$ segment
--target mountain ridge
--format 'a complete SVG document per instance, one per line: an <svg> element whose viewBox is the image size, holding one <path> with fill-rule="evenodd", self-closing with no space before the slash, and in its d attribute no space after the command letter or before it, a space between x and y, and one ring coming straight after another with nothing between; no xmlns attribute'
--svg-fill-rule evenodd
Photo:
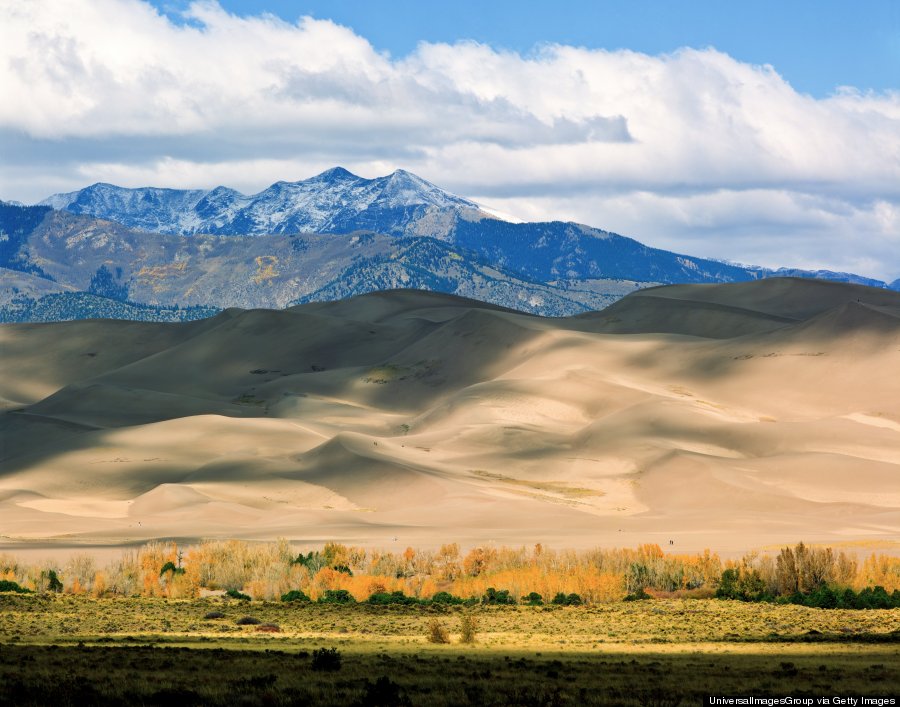
<svg viewBox="0 0 900 707"><path fill-rule="evenodd" d="M334 167L310 178L293 182L279 181L254 194L244 194L227 186L217 186L210 190L151 187L127 188L99 182L80 190L52 195L37 204L80 214L116 221L132 228L173 235L256 235L347 232L367 228L383 233L397 234L399 225L424 217L433 209L464 209L476 218L494 218L471 201L454 195L407 171L399 169L388 175L371 179L360 177L341 167Z"/></svg>
<svg viewBox="0 0 900 707"><path fill-rule="evenodd" d="M0 320L14 321L60 313L60 317L105 316L110 313L169 319L198 308L255 307L279 308L317 300L332 300L383 289L412 288L460 295L535 314L562 316L602 309L636 289L664 284L745 282L776 276L795 276L887 287L882 281L847 273L749 266L652 248L634 239L578 223L561 221L514 223L497 216L404 170L368 180L337 166L308 179L295 182L280 181L251 196L222 185L209 190L182 190L152 187L128 189L101 182L79 191L51 196L38 206L21 206L0 202ZM115 308L110 300L129 305Z"/></svg>
<svg viewBox="0 0 900 707"><path fill-rule="evenodd" d="M470 200L451 193L401 168L382 177L364 178L338 166L301 181L279 181L250 196L223 185L209 190L182 190L153 187L129 189L101 182L80 190L50 196L39 204L114 221L132 228L173 235L213 234L238 236L305 233L342 234L363 231L406 237L426 236L449 242L488 262L510 267L522 276L548 284L553 278L618 278L658 283L736 281L776 275L810 277L900 289L900 279L891 284L852 273L792 268L769 268L665 251L615 233L572 221L513 222ZM605 248L597 248L596 239L611 241ZM655 260L655 264L645 268L647 260Z"/></svg>

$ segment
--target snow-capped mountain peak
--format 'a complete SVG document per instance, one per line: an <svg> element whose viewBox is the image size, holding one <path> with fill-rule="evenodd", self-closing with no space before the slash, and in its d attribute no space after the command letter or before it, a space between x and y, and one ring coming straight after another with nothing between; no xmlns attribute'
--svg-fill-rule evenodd
<svg viewBox="0 0 900 707"><path fill-rule="evenodd" d="M337 166L324 171L307 181L332 182L351 180L360 180L362 178L354 174L348 170L340 166Z"/></svg>
<svg viewBox="0 0 900 707"><path fill-rule="evenodd" d="M200 233L235 235L253 235L287 233L343 233L363 229L392 233L425 215L431 209L463 209L487 216L475 203L445 191L416 175L401 169L382 177L366 180L338 165L308 179L293 182L279 181L257 194L246 195L222 185L209 191L161 189L150 187L129 189L107 184L95 184L79 191L54 195L40 203L54 208L116 221L131 227L171 234L189 235Z"/></svg>

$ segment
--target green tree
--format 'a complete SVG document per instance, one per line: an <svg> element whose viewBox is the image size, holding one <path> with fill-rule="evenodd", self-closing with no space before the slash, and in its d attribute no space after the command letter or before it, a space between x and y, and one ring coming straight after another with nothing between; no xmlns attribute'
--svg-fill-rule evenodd
<svg viewBox="0 0 900 707"><path fill-rule="evenodd" d="M47 576L48 580L48 591L59 593L63 590L63 585L54 569L50 569Z"/></svg>

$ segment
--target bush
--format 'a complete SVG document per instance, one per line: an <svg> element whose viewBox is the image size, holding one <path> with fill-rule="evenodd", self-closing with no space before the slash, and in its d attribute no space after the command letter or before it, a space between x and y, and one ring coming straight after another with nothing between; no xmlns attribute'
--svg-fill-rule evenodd
<svg viewBox="0 0 900 707"><path fill-rule="evenodd" d="M281 596L281 602L310 602L310 599L302 590L297 589L291 590Z"/></svg>
<svg viewBox="0 0 900 707"><path fill-rule="evenodd" d="M429 642L439 644L446 644L450 642L449 634L441 622L438 619L434 618L430 620L428 627L428 638Z"/></svg>
<svg viewBox="0 0 900 707"><path fill-rule="evenodd" d="M258 625L262 623L259 619L251 616L244 616L236 621L236 624L241 626L250 625Z"/></svg>
<svg viewBox="0 0 900 707"><path fill-rule="evenodd" d="M543 599L542 595L536 592L531 592L526 596L522 597L522 602L530 606L538 606L543 605Z"/></svg>
<svg viewBox="0 0 900 707"><path fill-rule="evenodd" d="M856 606L857 594L850 588L848 586L840 596L839 604L841 608L853 609L860 608Z"/></svg>
<svg viewBox="0 0 900 707"><path fill-rule="evenodd" d="M395 591L391 593L383 592L374 593L367 599L367 603L375 605L390 605L394 604L405 605L414 605L421 602L414 597L408 597L401 591Z"/></svg>
<svg viewBox="0 0 900 707"><path fill-rule="evenodd" d="M212 611L204 615L204 619L210 620L215 619L220 619L225 618L225 614L219 611Z"/></svg>
<svg viewBox="0 0 900 707"><path fill-rule="evenodd" d="M641 595L648 586L651 586L651 579L649 567L642 563L636 562L631 564L626 572L625 579L626 590L632 595L636 596Z"/></svg>
<svg viewBox="0 0 900 707"><path fill-rule="evenodd" d="M0 592L12 592L24 594L27 593L32 593L32 591L26 588L22 587L16 582L7 580L0 580Z"/></svg>
<svg viewBox="0 0 900 707"><path fill-rule="evenodd" d="M174 575L181 575L185 573L184 569L176 566L173 562L169 561L162 566L159 575L160 577L164 576L166 573L170 572Z"/></svg>
<svg viewBox="0 0 900 707"><path fill-rule="evenodd" d="M398 684L394 682L387 676L382 676L374 683L367 680L361 700L355 704L359 707L408 707L411 703Z"/></svg>
<svg viewBox="0 0 900 707"><path fill-rule="evenodd" d="M852 600L852 607L847 608L864 609L881 609L900 608L900 593L896 589L892 594L888 594L884 587L880 586L867 587L859 592ZM847 590L841 598L846 602L847 594L851 590Z"/></svg>
<svg viewBox="0 0 900 707"><path fill-rule="evenodd" d="M318 600L319 603L346 604L356 603L355 598L350 594L348 590L340 589L338 590L326 590Z"/></svg>
<svg viewBox="0 0 900 707"><path fill-rule="evenodd" d="M312 670L327 672L335 672L340 670L342 666L342 657L339 651L335 648L326 649L326 648L314 649L312 653L311 666Z"/></svg>
<svg viewBox="0 0 900 707"><path fill-rule="evenodd" d="M310 574L313 574L327 565L327 561L322 554L316 551L311 551L306 555L300 553L292 562L292 564L298 564L306 567Z"/></svg>
<svg viewBox="0 0 900 707"><path fill-rule="evenodd" d="M509 590L497 590L490 586L486 591L481 600L481 603L487 605L514 605L516 602L514 598L509 594Z"/></svg>
<svg viewBox="0 0 900 707"><path fill-rule="evenodd" d="M806 604L811 607L827 609L838 608L838 597L831 588L824 584L808 596Z"/></svg>
<svg viewBox="0 0 900 707"><path fill-rule="evenodd" d="M639 590L635 592L624 597L623 601L633 601L648 600L652 598L642 587Z"/></svg>
<svg viewBox="0 0 900 707"><path fill-rule="evenodd" d="M582 606L583 602L582 598L576 593L570 593L567 597L567 606Z"/></svg>
<svg viewBox="0 0 900 707"><path fill-rule="evenodd" d="M433 604L454 605L464 604L466 600L465 600L460 597L455 596L446 591L441 591L432 596L431 601Z"/></svg>
<svg viewBox="0 0 900 707"><path fill-rule="evenodd" d="M756 569L745 568L739 569L727 569L723 571L715 593L716 598L730 599L755 602L768 600L769 596L766 589L766 584Z"/></svg>
<svg viewBox="0 0 900 707"><path fill-rule="evenodd" d="M478 625L476 617L470 613L465 613L461 616L460 633L461 633L460 642L466 644L472 644L476 642L476 634Z"/></svg>
<svg viewBox="0 0 900 707"><path fill-rule="evenodd" d="M52 592L63 592L63 584L59 579L55 570L50 569L47 576L48 578L48 590Z"/></svg>
<svg viewBox="0 0 900 707"><path fill-rule="evenodd" d="M573 593L567 595L563 592L559 592L554 597L551 603L555 605L566 606L580 606L583 602L579 594Z"/></svg>
<svg viewBox="0 0 900 707"><path fill-rule="evenodd" d="M789 594L773 598L764 591L756 595L744 594L734 582L733 570L725 570L716 594L717 598L735 598L747 601L774 601L780 604L792 604L824 609L883 609L900 608L900 591L896 590L890 595L882 586L868 587L857 593L850 588L843 589L825 584L820 585L810 592L806 592L796 589Z"/></svg>
<svg viewBox="0 0 900 707"><path fill-rule="evenodd" d="M237 590L233 589L226 590L226 595L231 598L239 600L250 601L251 597Z"/></svg>
<svg viewBox="0 0 900 707"><path fill-rule="evenodd" d="M739 574L736 569L725 569L722 574L715 594L715 598L726 599L736 599L738 593L737 589Z"/></svg>
<svg viewBox="0 0 900 707"><path fill-rule="evenodd" d="M256 631L260 632L273 633L281 632L280 626L276 624L272 623L261 624L256 626Z"/></svg>

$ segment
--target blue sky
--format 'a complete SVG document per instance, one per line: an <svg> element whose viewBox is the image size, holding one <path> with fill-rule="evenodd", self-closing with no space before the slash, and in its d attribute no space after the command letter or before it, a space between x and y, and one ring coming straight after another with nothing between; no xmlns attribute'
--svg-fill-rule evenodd
<svg viewBox="0 0 900 707"><path fill-rule="evenodd" d="M337 1L281 0L254 2L246 0L222 0L221 5L233 13L251 15L266 11L294 23L302 14L332 20L355 30L378 48L398 57L411 53L420 41L453 43L462 40L472 40L523 53L544 42L608 49L629 49L650 54L667 53L684 46L697 48L714 47L739 60L757 64L771 64L799 91L823 97L842 84L879 91L898 87L900 72L900 2L896 0L754 0L750 2L715 0L648 0L528 2L510 0L435 2L407 0L341 0ZM157 7L177 17L187 1L155 0Z"/></svg>
<svg viewBox="0 0 900 707"><path fill-rule="evenodd" d="M100 181L131 187L211 188L223 184L251 194L277 181L305 179L337 164L368 178L403 168L466 198L525 221L561 220L585 223L678 252L774 267L827 268L892 280L900 277L900 1L625 2L457 2L268 0L260 4L238 0L58 0L0 4L0 179L0 198L31 202Z"/></svg>

